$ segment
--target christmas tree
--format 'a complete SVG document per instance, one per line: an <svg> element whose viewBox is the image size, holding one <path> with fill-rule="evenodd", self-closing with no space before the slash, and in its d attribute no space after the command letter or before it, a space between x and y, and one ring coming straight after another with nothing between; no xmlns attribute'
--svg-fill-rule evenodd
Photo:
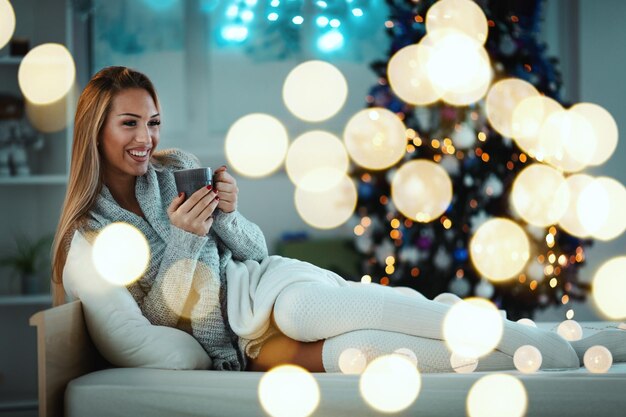
<svg viewBox="0 0 626 417"><path fill-rule="evenodd" d="M584 248L592 242L572 236L554 224L542 227L526 224L511 207L510 196L514 180L521 170L538 162L508 137L499 133L487 119L485 98L466 105L452 105L441 100L429 105L412 105L401 99L391 87L387 61L378 61L370 65L378 77L378 83L372 87L367 98L367 107L383 107L396 114L406 125L406 152L400 161L387 169L376 170L355 166L353 173L358 185L358 200L356 213L355 246L362 255L362 271L366 278L384 285L412 287L431 299L442 292L452 292L462 297L479 296L491 299L513 319L532 317L536 310L552 305L566 304L573 300L584 300L589 287L578 281L578 269L584 262ZM555 59L547 57L546 48L538 39L543 5L542 0L476 0L488 21L488 35L484 47L489 55L493 76L492 84L499 80L512 77L527 81L541 93L560 102L561 79ZM522 226L530 241L530 257L523 270L505 282L491 283L476 269L470 255L470 241L480 225L490 218L509 218ZM391 181L400 166L410 160L425 160L435 162L447 172L452 182L453 195L450 204L441 215L425 223L404 216L392 199ZM416 44L426 35L426 15L434 0L387 0L391 16L385 24L391 41L389 59L406 46Z"/></svg>

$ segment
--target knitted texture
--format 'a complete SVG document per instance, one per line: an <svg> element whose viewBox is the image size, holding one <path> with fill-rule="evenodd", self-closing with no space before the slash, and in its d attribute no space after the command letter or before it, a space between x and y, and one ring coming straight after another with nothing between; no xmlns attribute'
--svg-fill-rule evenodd
<svg viewBox="0 0 626 417"><path fill-rule="evenodd" d="M146 174L136 178L135 194L146 219L119 207L106 185L102 188L83 228L87 232L96 231L114 222L125 222L137 228L146 238L149 243L151 255L148 267L142 278L127 287L144 314L152 324L183 328L185 306L190 298L195 299L190 318L192 333L211 357L215 369L236 370L245 370L246 361L243 352L248 342L241 339L229 328L226 304L226 266L231 259L260 261L268 256L265 239L260 229L237 212L225 213L216 210L212 227L207 236L200 236L187 232L172 225L167 214L167 207L177 195L173 172L179 169L196 168L200 164L194 157L179 150L166 150L154 154Z"/></svg>
<svg viewBox="0 0 626 417"><path fill-rule="evenodd" d="M304 283L287 286L277 298L274 308L274 318L277 325L284 334L297 340L308 341L325 339L356 330L380 330L442 341L444 340L443 323L450 305L419 297L406 295L392 288L374 284L358 284L345 287L337 287ZM556 333L504 320L502 337L495 349L511 357L519 347L529 344L538 348L542 354L544 368L557 369L577 367L579 362L577 355L571 345Z"/></svg>
<svg viewBox="0 0 626 417"><path fill-rule="evenodd" d="M377 330L357 330L330 338L324 341L322 357L325 372L341 372L339 364L341 355L346 349L353 348L357 349L363 353L367 363L382 355L392 354L400 349L408 349L415 354L418 370L423 373L452 372L456 371L451 364L451 352L443 341L413 336L399 333ZM490 371L515 369L512 357L496 350L479 359L475 371Z"/></svg>

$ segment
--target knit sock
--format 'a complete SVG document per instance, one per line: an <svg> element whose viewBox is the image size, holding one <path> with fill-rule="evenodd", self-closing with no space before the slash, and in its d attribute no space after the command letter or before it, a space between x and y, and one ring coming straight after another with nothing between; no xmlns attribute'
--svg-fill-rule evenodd
<svg viewBox="0 0 626 417"><path fill-rule="evenodd" d="M274 319L281 331L289 337L302 341L312 341L325 339L355 330L371 329L387 331L443 341L443 322L450 305L414 296L403 294L393 288L374 284L360 284L338 287L326 285L306 283L296 283L285 288L277 298L274 308ZM503 335L496 349L510 356L521 346L529 344L538 348L542 354L543 362L548 368L570 368L579 366L578 357L571 345L556 333L524 325L503 319Z"/></svg>
<svg viewBox="0 0 626 417"><path fill-rule="evenodd" d="M451 372L455 371L450 362L451 353L443 341L413 336L404 334L378 330L357 330L329 338L324 341L322 353L323 365L326 372L341 372L339 365L339 358L343 351L349 348L356 348L364 354L367 363L380 356L393 353L399 349L410 349L416 356L418 370L423 373ZM498 351L494 351L478 360L476 371L484 371L507 370L515 369L512 357Z"/></svg>
<svg viewBox="0 0 626 417"><path fill-rule="evenodd" d="M585 352L592 346L599 345L606 347L611 352L614 364L615 362L626 362L626 331L619 329L606 329L577 341L571 341L570 343L576 352L579 358L580 364L583 365L583 360Z"/></svg>

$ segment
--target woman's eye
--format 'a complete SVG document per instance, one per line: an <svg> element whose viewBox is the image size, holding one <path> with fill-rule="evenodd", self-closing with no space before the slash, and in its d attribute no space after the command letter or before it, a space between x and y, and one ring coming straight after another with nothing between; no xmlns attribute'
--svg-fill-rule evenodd
<svg viewBox="0 0 626 417"><path fill-rule="evenodd" d="M149 124L151 126L159 126L161 124L160 120L153 120L155 121L150 121Z"/></svg>
<svg viewBox="0 0 626 417"><path fill-rule="evenodd" d="M127 126L131 126L132 127L136 126L136 121L132 120L128 120L130 121L125 121L124 120L123 125Z"/></svg>

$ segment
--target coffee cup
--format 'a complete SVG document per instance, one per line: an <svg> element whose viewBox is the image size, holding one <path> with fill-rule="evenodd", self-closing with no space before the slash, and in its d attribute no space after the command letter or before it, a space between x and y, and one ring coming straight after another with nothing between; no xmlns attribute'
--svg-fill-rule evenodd
<svg viewBox="0 0 626 417"><path fill-rule="evenodd" d="M194 193L200 189L209 185L212 185L213 181L213 170L209 167L204 168L198 168L186 169L174 171L175 182L178 193L180 194L181 192L185 194L185 199L190 197Z"/></svg>

